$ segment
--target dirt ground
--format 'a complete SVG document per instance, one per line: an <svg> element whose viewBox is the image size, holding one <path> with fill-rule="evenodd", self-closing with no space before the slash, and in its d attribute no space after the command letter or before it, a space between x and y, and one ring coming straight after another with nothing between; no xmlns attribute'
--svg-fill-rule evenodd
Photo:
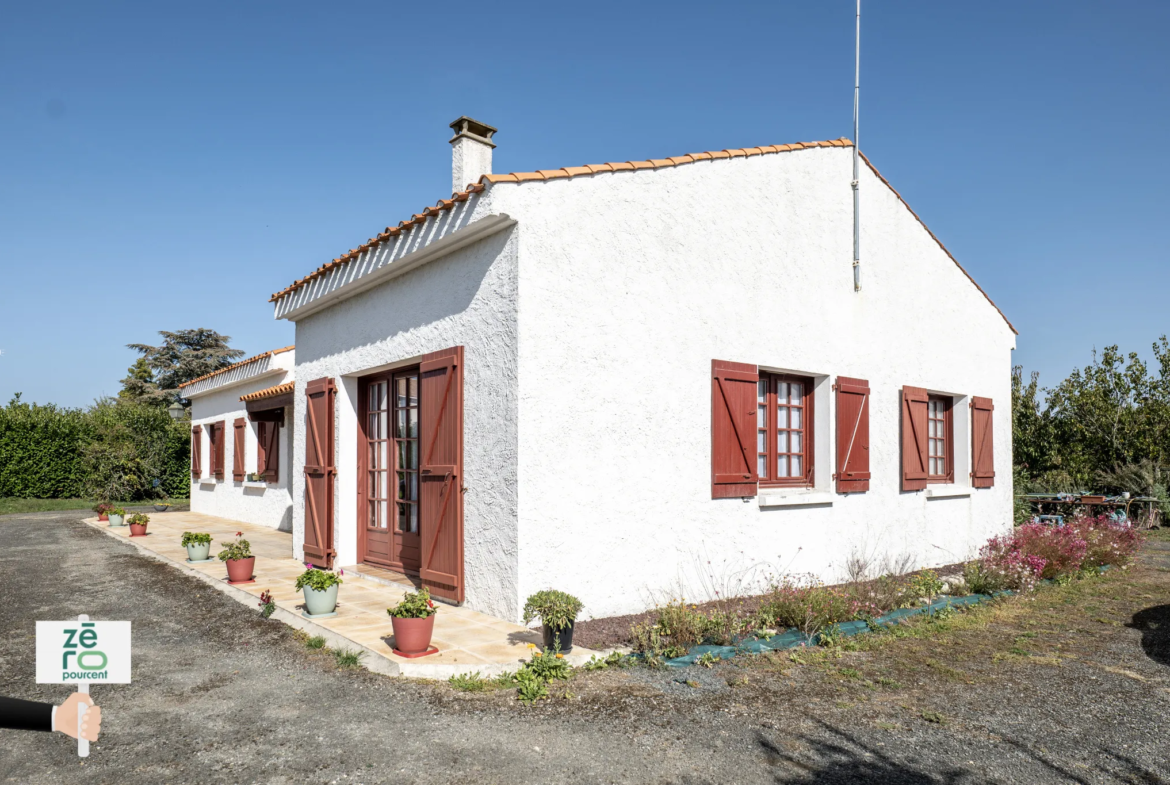
<svg viewBox="0 0 1170 785"><path fill-rule="evenodd" d="M77 522L78 513L0 516L0 695L59 702L69 693L64 687L34 684L34 622L88 613L98 619L130 619L134 624L134 684L92 687L103 712L102 737L82 763L71 740L59 734L0 731L0 782L30 785L65 783L372 783L525 782L602 783L1170 783L1170 538L1151 541L1134 568L943 620L912 625L847 646L765 658L739 657L712 668L658 671L639 668L582 673L535 707L522 705L511 690L462 694L443 684L402 681L336 666L330 652L310 651L291 630Z"/></svg>

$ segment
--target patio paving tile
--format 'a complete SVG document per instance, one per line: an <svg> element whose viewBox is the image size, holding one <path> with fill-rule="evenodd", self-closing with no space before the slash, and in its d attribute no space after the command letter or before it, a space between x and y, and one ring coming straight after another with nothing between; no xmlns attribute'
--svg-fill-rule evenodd
<svg viewBox="0 0 1170 785"><path fill-rule="evenodd" d="M278 607L298 618L296 623L310 634L329 632L367 650L364 664L385 673L436 678L477 670L496 671L515 668L530 655L526 644L540 642L540 632L463 607L437 602L438 610L432 643L440 652L417 659L402 658L392 653L392 622L386 611L416 586L408 577L366 565L346 567L335 618L302 621L303 594L294 588L295 579L306 567L292 556L292 537L289 533L197 513L152 513L149 536L129 539L129 528L111 528L91 517L86 523L210 580L244 604L254 604L261 593L270 590ZM207 532L213 537L212 558L223 543L234 539L236 531L243 532L257 558L254 583L228 586L225 565L217 560L201 564L186 563L186 549L178 544L184 531ZM361 576L359 572L375 575L378 581ZM593 652L578 648L585 658ZM336 639L328 645L338 646Z"/></svg>

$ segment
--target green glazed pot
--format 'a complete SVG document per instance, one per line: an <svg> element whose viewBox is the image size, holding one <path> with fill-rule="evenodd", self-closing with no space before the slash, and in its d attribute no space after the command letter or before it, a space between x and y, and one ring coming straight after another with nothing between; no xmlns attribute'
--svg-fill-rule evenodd
<svg viewBox="0 0 1170 785"><path fill-rule="evenodd" d="M303 587L306 611L311 615L318 615L331 613L335 611L337 603L339 584L335 584L323 591L317 591L307 586Z"/></svg>
<svg viewBox="0 0 1170 785"><path fill-rule="evenodd" d="M125 525L124 520L124 516L118 515L111 513L109 516L109 526L114 527L120 527Z"/></svg>
<svg viewBox="0 0 1170 785"><path fill-rule="evenodd" d="M186 546L189 560L193 562L200 561L206 561L209 557L211 543L191 543Z"/></svg>

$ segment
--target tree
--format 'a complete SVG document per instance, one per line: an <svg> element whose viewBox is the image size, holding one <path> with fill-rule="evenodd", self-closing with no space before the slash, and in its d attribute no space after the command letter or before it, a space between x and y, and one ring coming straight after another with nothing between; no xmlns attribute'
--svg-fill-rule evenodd
<svg viewBox="0 0 1170 785"><path fill-rule="evenodd" d="M185 404L179 393L179 385L226 367L244 355L243 350L229 348L230 337L205 328L175 331L159 331L164 340L160 347L134 343L127 346L143 355L123 381L123 391L135 400L165 404L177 400ZM144 363L151 376L149 381L137 376L139 363Z"/></svg>
<svg viewBox="0 0 1170 785"><path fill-rule="evenodd" d="M127 375L122 381L122 390L117 394L120 399L133 402L152 403L162 403L163 399L157 395L158 388L154 381L154 375L144 357L139 357L134 364L127 369Z"/></svg>
<svg viewBox="0 0 1170 785"><path fill-rule="evenodd" d="M1012 374L1013 464L1034 477L1053 468L1055 447L1052 420L1048 412L1042 409L1039 397L1038 372L1032 372L1029 383L1023 384L1023 366L1013 366Z"/></svg>

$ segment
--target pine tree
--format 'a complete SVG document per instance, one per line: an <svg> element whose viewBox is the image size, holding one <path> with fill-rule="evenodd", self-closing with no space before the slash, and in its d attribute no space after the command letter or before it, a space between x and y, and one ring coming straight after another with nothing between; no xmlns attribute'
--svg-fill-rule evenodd
<svg viewBox="0 0 1170 785"><path fill-rule="evenodd" d="M123 382L123 388L139 400L166 404L176 400L186 404L179 394L179 385L228 366L244 355L243 350L229 348L230 337L205 328L175 331L160 331L163 341L162 345L129 344L128 348L134 349L143 355L131 370L130 374ZM152 378L149 382L137 377L139 363L144 363Z"/></svg>

